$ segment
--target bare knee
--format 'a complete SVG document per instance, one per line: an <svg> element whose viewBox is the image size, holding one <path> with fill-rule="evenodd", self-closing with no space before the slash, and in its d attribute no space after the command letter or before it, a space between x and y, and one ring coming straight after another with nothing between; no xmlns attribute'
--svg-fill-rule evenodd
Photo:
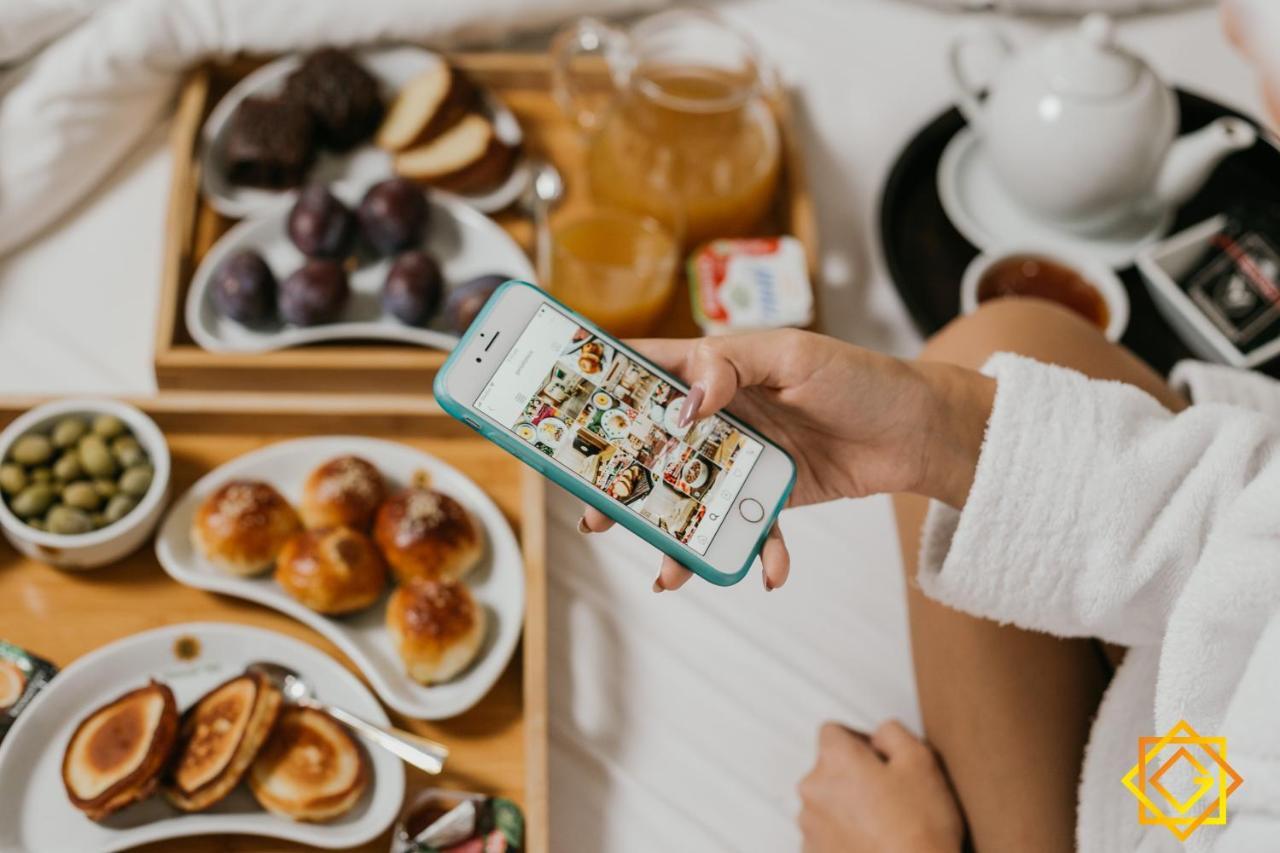
<svg viewBox="0 0 1280 853"><path fill-rule="evenodd" d="M929 339L920 356L920 360L945 362L978 369L996 352L1013 352L1047 362L1068 365L1077 354L1112 346L1095 327L1078 315L1052 302L1038 299L1005 298L982 304L974 313L958 317Z"/></svg>
<svg viewBox="0 0 1280 853"><path fill-rule="evenodd" d="M1044 362L1074 369L1091 377L1126 382L1142 389L1174 411L1185 408L1186 402L1168 387L1161 376L1127 350L1106 340L1102 332L1082 317L1052 302L1035 299L1004 298L983 304L974 313L957 318L931 338L920 355L922 361L944 362L975 369L979 368L996 352L1012 352Z"/></svg>

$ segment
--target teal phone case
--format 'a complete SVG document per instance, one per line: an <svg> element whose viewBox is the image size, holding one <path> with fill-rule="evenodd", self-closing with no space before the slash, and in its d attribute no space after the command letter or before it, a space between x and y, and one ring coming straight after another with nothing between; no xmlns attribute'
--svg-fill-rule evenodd
<svg viewBox="0 0 1280 853"><path fill-rule="evenodd" d="M442 409L451 416L473 427L485 438L531 467L585 503L597 509L613 520L713 584L727 586L737 583L747 574L795 483L796 467L792 460L791 476L776 505L770 508L749 556L738 570L729 574L718 570L691 549L630 513L610 497L559 466L508 430L497 427L480 418L469 418L472 410L446 392L446 379L457 358L471 340L472 331L479 328L503 292L513 287L528 287L537 290L542 297L559 308L588 330L607 339L624 352L642 362L656 373L681 388L685 386L627 348L585 318L570 309L536 286L520 280L509 280L494 292L438 373L433 384L433 392ZM753 430L755 436L790 458L789 454Z"/></svg>

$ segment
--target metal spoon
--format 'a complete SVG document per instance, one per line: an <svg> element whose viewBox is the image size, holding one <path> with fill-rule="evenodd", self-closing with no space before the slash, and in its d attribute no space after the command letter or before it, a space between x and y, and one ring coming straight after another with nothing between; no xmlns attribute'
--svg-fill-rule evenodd
<svg viewBox="0 0 1280 853"><path fill-rule="evenodd" d="M297 672L285 666L273 662L259 661L247 666L247 672L262 674L280 690L286 700L294 704L323 712L361 734L370 741L393 753L409 764L429 774L440 774L449 753L448 748L442 744L394 729L386 729L366 721L341 708L317 700L312 686Z"/></svg>
<svg viewBox="0 0 1280 853"><path fill-rule="evenodd" d="M522 195L522 204L532 217L535 235L534 246L534 262L540 285L546 287L548 278L548 264L550 256L551 238L548 216L550 211L563 197L565 189L563 179L558 169L548 161L539 159L531 162L530 167L531 178Z"/></svg>

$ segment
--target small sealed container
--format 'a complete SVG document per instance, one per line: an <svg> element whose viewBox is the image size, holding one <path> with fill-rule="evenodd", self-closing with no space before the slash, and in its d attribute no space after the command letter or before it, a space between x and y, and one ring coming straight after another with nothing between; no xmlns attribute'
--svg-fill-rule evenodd
<svg viewBox="0 0 1280 853"><path fill-rule="evenodd" d="M781 237L714 240L699 248L688 261L688 273L694 317L705 333L711 335L791 326L804 327L813 321L813 294L803 245L795 237Z"/></svg>
<svg viewBox="0 0 1280 853"><path fill-rule="evenodd" d="M510 800L476 793L439 788L431 788L423 791L407 805L395 827L390 853L518 853L524 848L524 818L519 806Z"/></svg>
<svg viewBox="0 0 1280 853"><path fill-rule="evenodd" d="M0 742L18 717L57 672L53 664L28 652L12 643L0 639Z"/></svg>

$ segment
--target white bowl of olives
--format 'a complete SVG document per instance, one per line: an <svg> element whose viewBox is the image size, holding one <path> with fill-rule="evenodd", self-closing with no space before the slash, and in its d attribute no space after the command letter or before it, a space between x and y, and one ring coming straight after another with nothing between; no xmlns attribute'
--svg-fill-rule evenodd
<svg viewBox="0 0 1280 853"><path fill-rule="evenodd" d="M153 531L163 511L170 478L170 455L163 434L149 417L133 406L107 399L70 399L43 404L21 415L0 433L0 526L13 546L24 554L62 568L87 570L118 560L141 546Z"/></svg>

